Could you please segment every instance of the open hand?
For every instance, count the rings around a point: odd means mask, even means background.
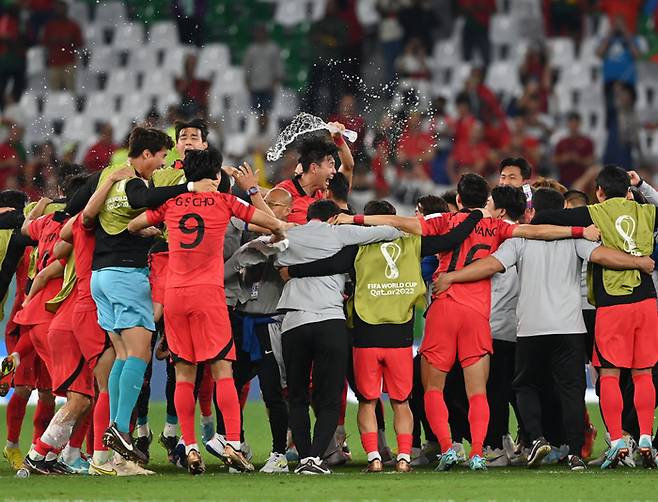
[[[440,273],[437,277],[432,284],[432,290],[435,295],[437,295],[449,289],[452,283],[450,279],[449,273]]]
[[[600,240],[600,232],[598,228],[593,224],[585,228],[583,236],[586,239],[591,241],[596,242]]]

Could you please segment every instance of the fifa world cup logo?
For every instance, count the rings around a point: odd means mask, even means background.
[[[633,237],[636,227],[636,222],[630,215],[622,215],[617,218],[615,222],[615,229],[624,241],[623,247],[626,252],[634,256],[641,256],[641,252],[638,250],[637,245]]]
[[[396,263],[400,256],[401,252],[400,246],[394,242],[388,242],[380,245],[381,252],[387,264],[385,271],[385,275],[387,279],[397,279],[399,276],[399,270]]]

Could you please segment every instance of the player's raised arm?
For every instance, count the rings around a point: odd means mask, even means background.
[[[246,161],[242,165],[236,168],[226,166],[222,169],[230,174],[234,178],[236,185],[248,195],[253,206],[269,215],[274,217],[276,215],[267,204],[261,194],[258,183],[258,171],[254,172],[251,167]]]
[[[21,229],[21,233],[26,236],[30,236],[29,231],[29,227],[31,222],[42,216],[46,206],[52,202],[50,198],[42,197],[37,203],[25,219],[22,225]]]
[[[104,203],[114,183],[130,177],[134,175],[134,169],[126,167],[111,173],[104,182],[94,193],[89,199],[82,212],[83,224],[86,227],[90,227],[101,210]]]
[[[342,132],[345,130],[345,126],[338,122],[333,122],[329,125],[333,125],[338,131],[332,134],[332,138],[338,148],[338,155],[341,162],[341,166],[337,171],[344,174],[347,179],[350,189],[352,185],[353,173],[355,163],[349,146],[342,136]]]

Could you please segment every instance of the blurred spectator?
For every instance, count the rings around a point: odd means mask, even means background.
[[[83,48],[83,39],[81,29],[77,22],[68,17],[68,3],[58,0],[55,4],[55,10],[54,17],[49,20],[43,28],[42,41],[48,52],[47,62],[48,66],[48,82],[50,91],[66,90],[75,92],[76,68],[76,57],[79,49]]]
[[[258,170],[259,185],[265,187],[271,186],[266,167],[265,158],[267,150],[274,144],[277,134],[276,124],[272,124],[269,116],[265,114],[260,114],[257,118],[256,128],[247,139],[247,150],[251,158],[251,164],[254,170]]]
[[[251,108],[262,114],[267,114],[272,110],[275,88],[284,77],[283,63],[278,45],[270,39],[266,26],[260,25],[255,29],[253,42],[247,48],[244,56],[243,63],[246,84],[251,96]]]
[[[395,66],[401,80],[409,82],[409,86],[413,87],[415,83],[419,81],[428,82],[431,77],[431,73],[427,57],[426,49],[418,38],[412,38],[406,45],[403,54],[397,60]]]
[[[486,177],[489,173],[491,167],[494,160],[492,151],[484,140],[482,123],[476,122],[471,130],[469,141],[456,144],[452,151],[448,164],[448,172],[451,179],[452,183],[457,183],[462,174],[469,172],[474,172]]]
[[[398,171],[403,176],[421,180],[425,180],[429,179],[431,162],[436,154],[436,148],[432,135],[422,129],[422,117],[420,112],[415,111],[410,114],[404,131],[397,146],[397,151]]]
[[[12,132],[11,124],[5,123],[0,126],[0,187],[6,187],[8,178],[16,175],[21,167],[21,163],[18,151],[11,145],[12,136]]]
[[[432,115],[429,122],[429,128],[430,134],[434,137],[437,151],[431,167],[431,176],[434,182],[440,185],[447,185],[452,182],[447,172],[447,162],[452,148],[455,131],[455,120],[449,116],[446,110],[447,102],[446,98],[441,96],[435,99],[432,104]]]
[[[534,79],[530,79],[525,83],[521,96],[514,98],[508,103],[507,114],[510,116],[515,117],[524,113],[529,106],[529,103],[532,99],[538,101],[540,111],[544,113],[548,112],[548,103],[550,94],[547,89],[544,89],[538,81]]]
[[[588,167],[592,165],[594,161],[594,145],[591,139],[581,132],[582,118],[578,112],[572,111],[567,115],[567,127],[568,131],[567,135],[558,142],[555,148],[554,155],[554,163],[557,168],[560,180],[565,186],[570,186],[584,174]]]
[[[473,61],[476,50],[485,68],[489,65],[491,58],[491,46],[489,36],[489,26],[491,17],[496,11],[496,0],[458,0],[458,4],[462,14],[465,16],[465,22],[462,34],[462,47],[464,60]]]
[[[551,36],[564,36],[572,38],[575,42],[579,42],[583,31],[583,24],[584,12],[587,6],[587,0],[544,0],[544,7],[546,31]]]
[[[625,26],[631,34],[635,34],[637,31],[637,22],[639,15],[640,8],[643,4],[643,0],[599,0],[599,9],[606,14],[609,18],[611,26],[615,24],[615,20],[619,19],[623,20]]]
[[[511,135],[509,143],[500,153],[500,157],[524,157],[532,166],[537,166],[541,155],[541,145],[539,141],[526,133],[525,126],[525,121],[523,117],[518,117],[512,121]]]
[[[324,17],[313,24],[310,29],[310,41],[312,49],[313,59],[310,67],[306,85],[305,102],[304,107],[310,114],[325,116],[330,115],[335,109],[341,89],[341,81],[342,77],[340,73],[342,49],[348,44],[347,28],[340,16],[336,0],[327,0]],[[325,92],[327,99],[321,99]]]
[[[340,98],[337,114],[330,116],[330,122],[341,122],[346,128],[357,132],[358,136],[357,140],[350,145],[355,161],[361,165],[367,162],[366,153],[364,147],[364,140],[366,132],[366,120],[358,113],[357,102],[355,96],[347,94]]]
[[[180,43],[202,47],[204,42],[203,37],[205,29],[205,18],[207,7],[207,0],[175,0],[171,2],[172,9],[178,28]]]
[[[381,19],[379,23],[378,33],[380,46],[384,57],[386,76],[386,82],[394,81],[396,73],[395,68],[395,63],[402,50],[403,30],[398,17],[399,3],[397,0],[377,0],[377,9]]]
[[[470,103],[471,109],[475,117],[482,121],[485,126],[491,122],[496,118],[503,119],[505,115],[498,99],[494,92],[484,83],[484,72],[482,68],[478,67],[474,67],[466,80],[463,92],[468,98]]]
[[[542,112],[539,97],[530,97],[526,102],[524,109],[525,129],[527,135],[536,139],[547,146],[554,127],[554,122],[551,116]]]
[[[434,32],[440,24],[434,13],[429,7],[428,2],[421,0],[411,0],[410,5],[399,10],[399,20],[403,30],[403,45],[405,46],[413,39],[419,39],[427,54],[432,53],[434,41]]]
[[[622,17],[615,17],[612,22],[610,31],[599,46],[597,53],[603,60],[603,78],[606,103],[606,120],[612,120],[614,111],[614,88],[616,82],[623,82],[635,88],[637,79],[635,61],[639,56],[639,51],[637,43],[627,27],[626,23]]]
[[[19,173],[17,177],[18,187],[29,195],[32,200],[37,199],[45,194],[48,177],[54,178],[56,161],[55,150],[52,142],[48,141],[44,143],[36,145],[33,150],[33,156]]]
[[[30,14],[28,20],[30,33],[34,40],[40,40],[42,29],[53,16],[55,8],[55,0],[27,0],[22,3],[28,8]]]
[[[627,84],[617,83],[614,87],[614,120],[609,121],[607,141],[603,159],[604,164],[613,164],[621,166],[627,170],[635,169],[635,161],[641,161],[641,155],[639,139],[640,123],[635,110],[636,93],[634,88]]]
[[[386,173],[389,167],[390,157],[390,153],[389,142],[384,134],[378,133],[373,140],[373,145],[375,152],[371,161],[371,169],[373,176],[373,186],[377,198],[382,198],[388,196],[390,192],[390,187],[386,179]]]
[[[361,66],[364,36],[364,30],[357,15],[356,8],[357,0],[343,0],[338,4],[341,5],[340,15],[348,30],[348,36],[346,45],[342,48],[342,70],[351,77],[343,80],[344,91],[357,95],[360,90],[360,81],[358,77],[361,75]]]
[[[472,114],[471,105],[468,95],[461,93],[456,97],[456,106],[457,116],[454,127],[454,143],[456,144],[468,141],[471,135],[471,130],[477,121],[474,115]]]
[[[180,109],[183,116],[188,117],[194,116],[202,110],[206,110],[208,103],[208,96],[211,82],[204,79],[197,79],[196,74],[197,56],[194,54],[187,54],[184,60],[183,76],[175,78],[175,87],[180,96],[181,100]]]
[[[112,156],[118,147],[114,144],[113,137],[113,129],[110,123],[104,123],[101,127],[99,137],[97,142],[89,148],[84,157],[83,164],[89,172],[95,172],[103,169],[109,166]]]
[[[27,84],[26,77],[26,49],[28,42],[28,34],[25,26],[21,19],[19,6],[15,4],[9,4],[0,15],[0,112],[4,110],[6,104],[17,103],[25,90]],[[7,97],[6,92],[11,82],[11,91]]]

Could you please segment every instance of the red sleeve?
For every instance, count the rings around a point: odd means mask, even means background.
[[[230,211],[232,215],[246,222],[246,223],[250,223],[256,208],[242,200],[232,195],[224,194],[224,198]]]
[[[502,220],[498,220],[498,234],[500,242],[513,237],[513,230],[519,225],[508,223]]]
[[[145,212],[148,223],[153,226],[158,225],[164,222],[164,220],[167,208],[167,202],[155,209],[149,209]]]
[[[437,213],[423,217],[421,216],[418,217],[421,225],[422,231],[422,235],[425,236],[440,235],[446,233],[448,230],[447,219],[445,215],[441,213]]]
[[[43,229],[45,224],[46,216],[43,216],[31,221],[28,226],[28,230],[29,236],[33,241],[38,241]]]
[[[562,138],[557,144],[555,148],[555,153],[558,154],[562,154],[565,149],[566,142]]]

